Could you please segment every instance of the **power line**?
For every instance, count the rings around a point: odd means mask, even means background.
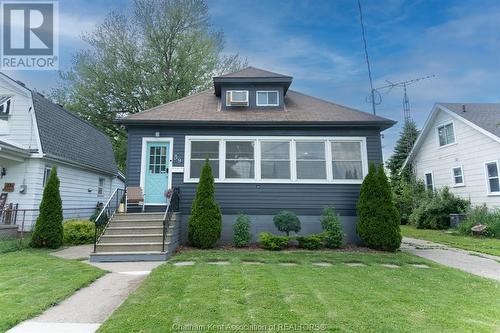
[[[365,35],[365,31],[363,19],[362,9],[360,0],[358,0],[359,15],[361,28],[362,32],[362,37],[364,45],[365,58],[366,60],[370,85],[371,101],[373,114],[376,115],[375,96],[374,97],[375,93],[373,86],[372,76],[370,63],[368,54],[366,37]]]

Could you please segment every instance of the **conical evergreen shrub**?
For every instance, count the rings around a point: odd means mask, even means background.
[[[399,225],[399,214],[393,202],[391,188],[382,165],[377,170],[373,162],[369,168],[369,172],[362,184],[360,196],[357,206],[358,219],[357,228],[357,233],[365,245],[371,248],[386,251],[394,251],[398,249],[401,243],[402,238]]]
[[[32,236],[31,247],[48,248],[59,248],[63,242],[63,220],[62,203],[59,188],[60,181],[57,175],[57,171],[56,167],[53,167],[46,185],[43,192],[43,196],[39,208],[39,213]]]
[[[222,219],[220,207],[215,200],[215,190],[214,179],[211,168],[207,159],[201,173],[195,197],[192,205],[191,214],[188,225],[188,238],[191,245],[200,248],[213,248],[220,238],[222,229]]]

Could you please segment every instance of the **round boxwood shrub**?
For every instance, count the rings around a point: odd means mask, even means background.
[[[64,234],[63,241],[65,245],[72,245],[89,244],[93,243],[95,234],[95,225],[93,222],[86,220],[70,220],[63,223],[63,228]]]
[[[398,211],[394,204],[392,196],[391,188],[382,166],[377,169],[373,163],[369,166],[369,173],[365,178],[361,187],[360,197],[357,206],[358,219],[357,228],[357,232],[362,241],[369,247],[375,249],[389,251],[394,251],[398,249],[401,243],[402,238],[399,225],[400,219]]]
[[[287,236],[276,236],[266,232],[264,232],[259,234],[259,242],[262,248],[269,250],[276,251],[281,250],[287,245],[288,245],[290,238]]]
[[[325,246],[329,248],[338,248],[342,247],[344,234],[343,235],[343,231],[339,216],[332,207],[325,207],[322,216],[320,220],[322,228],[324,231],[324,236]]]
[[[44,189],[42,199],[39,208],[39,215],[37,218],[30,245],[33,247],[42,248],[59,248],[63,242],[63,228],[62,224],[63,220],[62,203],[59,188],[60,181],[57,175],[57,171],[56,167],[53,167],[46,185]]]
[[[285,232],[288,237],[291,231],[298,233],[301,229],[301,223],[299,219],[296,214],[290,211],[282,211],[274,216],[273,220],[276,227],[280,232]]]
[[[233,227],[234,234],[233,243],[236,247],[243,247],[247,246],[250,242],[251,238],[250,227],[250,220],[247,215],[239,214],[236,219],[236,221]]]
[[[221,236],[222,226],[221,218],[222,219],[220,208],[215,199],[215,189],[214,178],[207,158],[201,173],[199,182],[194,200],[193,199],[191,214],[188,225],[188,238],[191,245],[200,248],[214,248]]]

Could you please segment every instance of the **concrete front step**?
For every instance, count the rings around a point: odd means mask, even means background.
[[[140,220],[155,219],[159,219],[163,220],[164,216],[164,213],[133,213],[129,214],[117,214],[113,216],[113,220]]]
[[[107,252],[128,252],[149,251],[158,252],[162,251],[162,242],[154,242],[132,243],[125,243],[127,242],[121,243],[116,242],[114,243],[98,243],[96,249],[96,253]],[[165,243],[165,249],[168,245],[168,242]]]
[[[139,227],[140,226],[163,226],[163,220],[158,220],[138,221],[128,221],[124,220],[120,221],[116,221],[112,220],[109,224],[109,227],[130,227],[135,226]]]
[[[155,243],[163,241],[163,233],[157,234],[136,234],[128,235],[124,234],[114,235],[103,235],[100,240],[100,243],[147,243],[151,242]],[[172,234],[166,234],[166,240],[168,241],[172,239]]]
[[[121,235],[144,234],[162,234],[163,232],[163,226],[135,226],[119,227],[115,227],[110,225],[106,230],[104,234],[105,235]]]
[[[134,252],[110,252],[90,253],[90,262],[120,262],[143,261],[164,261],[168,259],[171,255],[168,251],[164,252],[156,251],[138,251]]]

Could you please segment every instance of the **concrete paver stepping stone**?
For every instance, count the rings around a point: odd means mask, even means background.
[[[418,268],[431,268],[427,265],[423,264],[411,264],[411,266]]]
[[[174,266],[192,266],[196,263],[193,261],[181,261],[180,262],[176,262],[175,261]]]
[[[365,267],[366,265],[366,264],[358,262],[347,262],[345,263],[347,266],[354,267]]]
[[[264,264],[263,262],[255,261],[242,261],[243,264],[252,265],[260,265]]]
[[[326,267],[331,267],[332,265],[331,263],[327,262],[314,262],[311,264],[315,266]]]
[[[231,263],[228,261],[211,261],[206,263],[209,263],[207,264],[214,265],[228,265]]]
[[[381,264],[381,266],[388,268],[393,268],[391,269],[400,268],[400,266],[399,265],[391,264]]]
[[[279,264],[279,265],[284,266],[296,266],[299,264],[292,262],[282,262],[280,263]]]

